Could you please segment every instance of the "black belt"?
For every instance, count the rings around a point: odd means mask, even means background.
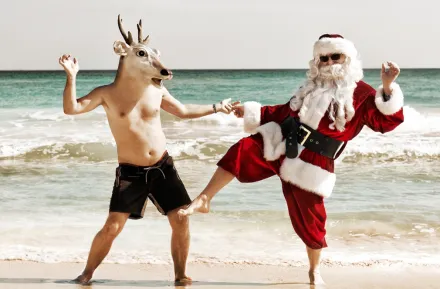
[[[336,155],[345,142],[339,141],[320,133],[306,125],[299,122],[299,118],[287,117],[281,125],[282,133],[286,140],[286,158],[296,158],[298,155],[298,143],[308,149],[321,155],[334,159],[339,155]]]

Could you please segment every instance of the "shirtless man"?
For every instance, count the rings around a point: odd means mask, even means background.
[[[179,218],[176,211],[192,203],[170,157],[166,150],[166,138],[161,126],[160,108],[180,118],[196,118],[218,112],[229,114],[238,103],[230,104],[230,98],[214,105],[184,105],[174,98],[163,85],[161,81],[172,78],[172,73],[160,62],[160,52],[147,46],[148,37],[143,40],[141,21],[138,26],[138,43],[134,42],[130,33],[126,34],[122,27],[122,20],[118,18],[119,27],[125,41],[115,41],[114,50],[120,57],[117,74],[113,83],[95,88],[88,94],[78,99],[76,93],[76,76],[79,70],[78,61],[70,55],[63,55],[58,61],[68,75],[63,98],[64,113],[72,115],[88,112],[101,105],[105,110],[111,130],[116,142],[119,165],[116,169],[116,174],[108,217],[104,226],[94,238],[85,269],[74,281],[83,284],[88,283],[96,269],[108,253],[114,240],[122,230],[128,219],[142,219],[148,197],[163,215],[167,216],[172,229],[171,252],[174,264],[175,282],[188,283],[192,281],[185,273],[190,238],[188,218]]]

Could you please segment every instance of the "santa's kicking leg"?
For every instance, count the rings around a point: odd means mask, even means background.
[[[295,186],[283,181],[283,191],[287,204],[290,218],[295,231],[305,244],[306,244],[310,267],[309,270],[309,277],[311,285],[325,284],[320,273],[321,249],[327,247],[325,238],[326,230],[325,231],[326,213],[323,200],[321,196],[303,190]]]
[[[276,162],[268,162],[264,159],[263,152],[263,140],[260,134],[247,137],[242,139],[231,147],[222,159],[216,164],[219,166],[208,184],[199,196],[195,198],[187,208],[179,210],[178,214],[181,216],[188,216],[195,212],[206,213],[210,211],[210,202],[215,195],[236,177],[238,181],[246,183],[259,181],[277,174],[279,164]]]
[[[187,216],[192,214],[195,212],[204,213],[208,213],[210,209],[210,202],[213,197],[225,186],[236,177],[229,172],[220,167],[218,167],[208,184],[199,196],[195,198],[187,208],[179,210],[178,214],[181,216]]]

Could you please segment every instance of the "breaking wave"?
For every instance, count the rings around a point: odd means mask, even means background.
[[[4,117],[8,119],[0,128],[0,159],[69,159],[100,162],[116,159],[116,148],[103,111],[97,111],[87,115],[75,116],[67,116],[56,110],[26,112],[10,110]],[[373,132],[367,127],[354,140],[350,141],[339,160],[350,163],[375,161],[386,162],[406,162],[419,159],[428,160],[440,160],[440,115],[437,111],[421,113],[410,107],[405,107],[405,122],[393,131],[384,135]],[[162,113],[163,126],[168,140],[167,148],[175,158],[208,160],[220,158],[232,144],[245,135],[242,130],[242,119],[238,119],[231,115],[217,114],[191,120],[180,120],[170,114]]]
[[[88,143],[56,143],[39,146],[37,144],[21,145],[0,145],[0,159],[44,160],[52,159],[69,160],[79,160],[96,162],[105,161],[111,161],[117,159],[116,150],[116,145],[112,142],[92,142]],[[370,151],[358,150],[356,147],[347,149],[340,158],[340,161],[349,163],[366,162],[409,162],[413,160],[421,160],[434,161],[440,159],[440,146],[438,145],[431,150],[404,147],[389,151],[383,150],[383,151],[371,149]],[[203,160],[218,159],[222,157],[233,143],[231,142],[211,142],[197,139],[189,141],[174,141],[169,143],[167,149],[174,158],[179,159],[188,159]]]

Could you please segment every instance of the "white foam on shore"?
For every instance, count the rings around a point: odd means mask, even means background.
[[[354,252],[341,255],[341,252],[331,252],[331,249],[327,249],[322,260],[322,265],[328,267],[348,267],[357,266],[361,267],[380,266],[429,266],[440,267],[439,255],[426,256],[426,257],[415,256],[407,258],[400,258],[392,255],[380,254],[358,254]],[[73,250],[65,248],[61,251],[35,247],[16,246],[14,249],[10,248],[6,251],[2,250],[0,254],[0,261],[29,261],[41,263],[84,263],[87,261],[88,251],[82,250]],[[190,254],[188,261],[190,263],[219,264],[238,264],[261,265],[270,265],[300,267],[308,266],[308,262],[305,256],[305,252],[295,252],[289,256],[296,255],[292,258],[274,258],[270,259],[262,252],[255,252],[255,256],[251,257],[237,256],[231,252],[231,256],[226,258],[216,257],[214,251],[211,255],[203,254]],[[103,263],[116,264],[154,264],[158,265],[167,264],[172,264],[172,260],[169,254],[164,252],[161,256],[149,251],[124,251],[112,250]]]

